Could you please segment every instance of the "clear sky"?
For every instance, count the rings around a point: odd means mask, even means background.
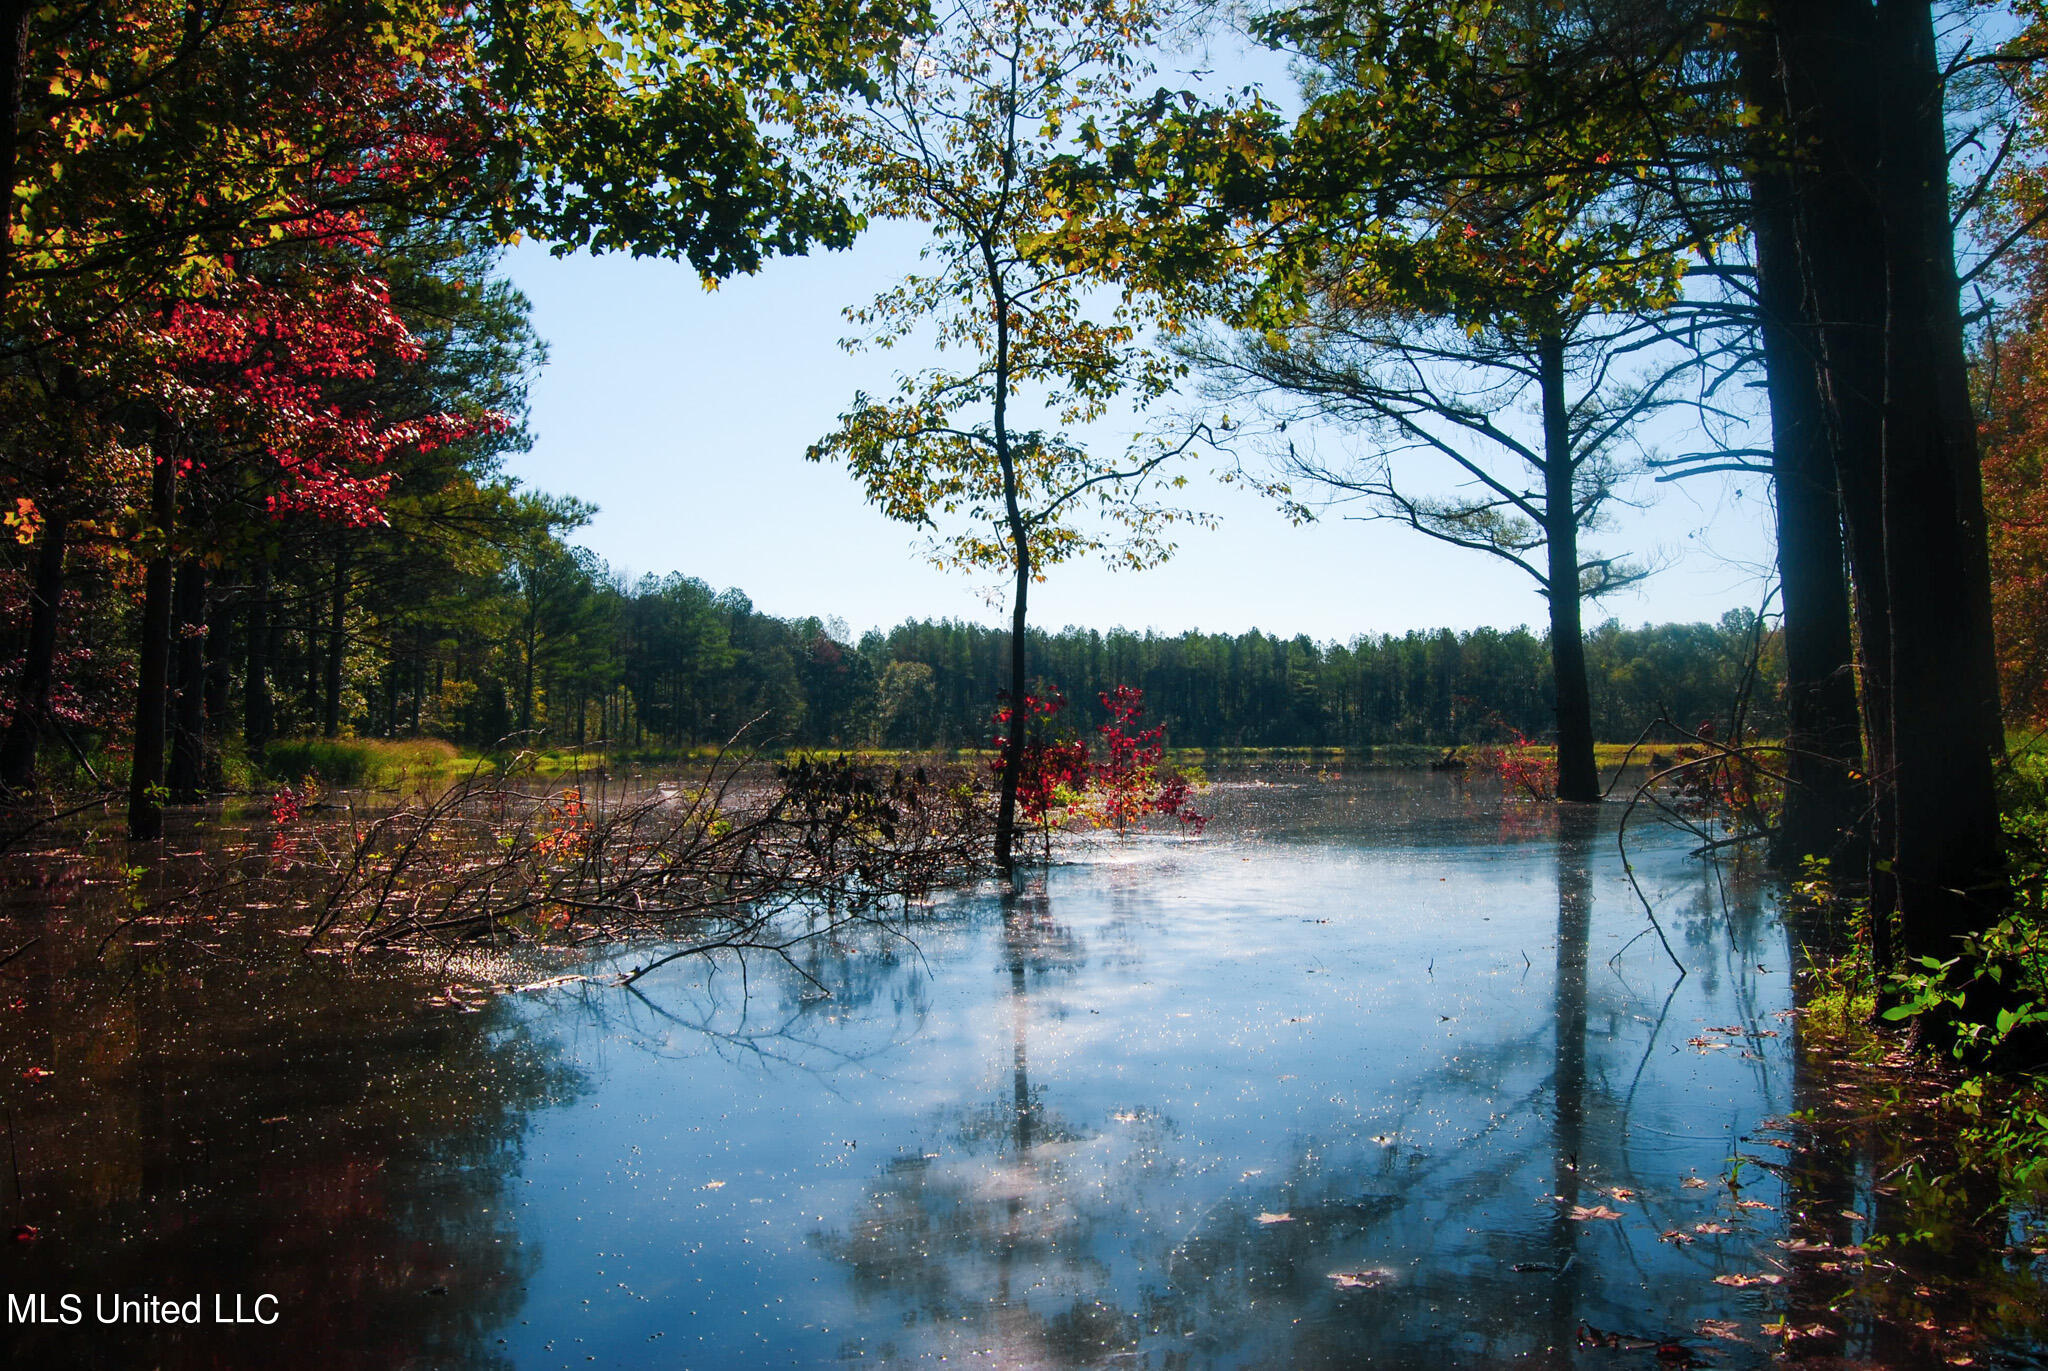
[[[904,351],[849,355],[840,349],[844,307],[865,301],[913,264],[919,240],[909,228],[884,225],[846,252],[773,262],[760,274],[707,293],[685,266],[620,256],[553,258],[535,245],[516,247],[507,259],[508,275],[528,293],[552,358],[533,391],[533,449],[509,465],[531,487],[594,501],[602,512],[576,539],[631,574],[681,571],[719,588],[738,587],[768,614],[838,616],[855,632],[912,618],[957,617],[996,623],[1007,611],[989,581],[937,570],[924,561],[918,534],[871,511],[844,470],[805,462],[805,446],[830,430],[857,389],[886,390],[898,370],[922,360]],[[1392,524],[1333,518],[1297,529],[1253,493],[1198,478],[1188,500],[1220,517],[1216,530],[1183,529],[1176,558],[1159,569],[1129,574],[1079,562],[1056,568],[1032,595],[1035,624],[1241,632],[1250,627],[1326,640],[1414,628],[1541,625],[1546,610],[1527,575],[1483,555],[1441,546]],[[1759,602],[1772,552],[1766,491],[1711,479],[1644,490],[1651,507],[1619,510],[1599,546],[1656,554],[1667,567],[1643,586],[1594,605],[1590,620],[1693,621]]]

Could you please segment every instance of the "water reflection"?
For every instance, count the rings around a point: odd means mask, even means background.
[[[1782,1347],[1899,1365],[2032,1347],[2040,1290],[2017,1258],[1987,1252],[1963,1281],[1873,1285],[1843,1250],[1903,1225],[1883,1119],[1834,1152],[1787,1121],[1794,1107],[1827,1108],[1826,1073],[1792,1053],[1788,945],[1765,884],[1650,835],[1630,859],[1689,970],[1679,979],[1647,927],[1615,846],[1612,809],[1514,805],[1448,777],[1378,776],[1217,787],[1208,837],[1090,844],[1021,890],[970,892],[881,935],[864,929],[806,943],[794,958],[678,965],[628,991],[586,984],[464,1012],[420,1009],[417,976],[252,975],[232,945],[179,961],[145,945],[104,975],[32,951],[4,973],[26,1007],[0,1046],[0,1078],[23,1137],[22,1209],[47,1237],[7,1252],[9,1288],[233,1284],[285,1294],[305,1312],[304,1339],[343,1365],[864,1365],[963,1359],[1007,1367],[1762,1366]],[[103,1364],[266,1364],[265,1356],[210,1334],[94,1343]],[[1915,1319],[1984,1324],[1990,1340],[1913,1342]],[[61,1330],[30,1330],[32,1353],[76,1362]],[[1827,1331],[1787,1344],[1781,1322]]]
[[[1630,1112],[1670,1003],[1641,1001],[1610,975],[1598,997],[1588,985],[1599,845],[1613,830],[1597,810],[1562,813],[1543,842],[1554,851],[1553,974],[1548,987],[1497,988],[1509,968],[1430,956],[1420,987],[1371,963],[1353,965],[1354,989],[1294,1008],[1357,1011],[1339,1027],[1352,1068],[1333,1077],[1327,1049],[1307,1041],[1283,1052],[1280,1073],[1252,1073],[1244,1056],[1187,1100],[1169,1080],[1122,1068],[1076,1020],[1109,1012],[1118,991],[1161,974],[1187,941],[1216,954],[1214,941],[1158,921],[1160,906],[1189,898],[1181,883],[1232,881],[1228,868],[1205,860],[1180,873],[1144,864],[1149,887],[1124,885],[1112,870],[1060,873],[1002,905],[1000,936],[1008,1035],[991,1041],[994,1093],[952,1112],[945,1149],[897,1159],[873,1174],[844,1226],[820,1231],[816,1244],[843,1267],[864,1312],[892,1334],[860,1354],[890,1362],[973,1355],[1007,1366],[1437,1365],[1507,1357],[1571,1366],[1591,1338],[1683,1359],[1702,1342],[1688,1313],[1720,1304],[1709,1276],[1646,1223],[1645,1201],[1683,1208],[1681,1181],[1639,1155]],[[1223,968],[1201,981],[1193,1034],[1241,1048],[1273,1003]],[[1115,958],[1092,968],[1086,938],[1056,912],[1108,884]],[[1413,1031],[1418,998],[1481,1012],[1427,1014],[1457,1036],[1432,1051],[1386,1054],[1373,1033]],[[1443,931],[1405,924],[1397,907],[1373,930],[1385,950],[1411,950]],[[1306,868],[1289,873],[1310,904],[1335,893],[1346,873]],[[1146,1028],[1127,1019],[1113,1056],[1147,1059]],[[1512,1008],[1534,990],[1548,1001],[1540,1029]],[[1673,1106],[1651,1109],[1652,1152],[1662,1153]],[[1116,1079],[1116,1107],[1090,1115],[1106,1070]],[[1681,1285],[1645,1315],[1644,1287]],[[1069,1082],[1047,1067],[1046,1045],[1081,1077]],[[1283,939],[1260,958],[1290,960],[1300,939]],[[1185,1103],[1206,1120],[1190,1131],[1175,1122]],[[1231,917],[1251,916],[1210,890]],[[1603,1027],[1588,1040],[1593,1003]]]
[[[1554,1121],[1552,1151],[1556,1211],[1550,1223],[1552,1284],[1549,1300],[1548,1364],[1567,1365],[1578,1335],[1578,1237],[1586,1221],[1572,1216],[1581,1206],[1580,1161],[1584,1146],[1586,1077],[1587,967],[1592,908],[1592,848],[1598,832],[1597,813],[1585,805],[1562,806],[1558,818],[1556,865],[1557,899],[1556,965],[1554,1002],[1555,1064],[1552,1086]]]
[[[41,940],[8,966],[0,998],[0,1089],[7,1127],[3,1179],[8,1227],[35,1230],[0,1249],[0,1287],[15,1296],[78,1294],[84,1320],[75,1326],[10,1321],[3,1334],[13,1365],[110,1367],[268,1365],[283,1355],[282,1333],[332,1366],[510,1365],[494,1352],[541,1260],[512,1217],[524,1133],[532,1111],[572,1098],[583,1085],[546,1040],[502,1003],[472,1013],[424,1007],[423,978],[409,967],[344,973],[329,965],[258,958],[227,934],[215,939],[213,960],[172,961],[150,935],[115,945],[103,961],[93,958],[104,874],[70,858],[71,879],[36,878],[13,887],[12,928],[37,927]],[[95,1298],[202,1298],[202,1325],[100,1325]],[[249,1312],[258,1294],[275,1296],[276,1327],[215,1324],[214,1295]],[[60,907],[30,897],[55,887],[80,898]]]

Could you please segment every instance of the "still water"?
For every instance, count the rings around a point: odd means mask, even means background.
[[[1686,975],[1650,929],[1616,843],[1617,804],[1575,813],[1505,801],[1479,780],[1386,772],[1218,784],[1206,835],[1085,839],[1015,891],[949,896],[901,928],[806,944],[795,960],[677,964],[627,990],[597,983],[430,1005],[419,969],[274,964],[235,947],[116,945],[92,973],[56,934],[0,972],[7,1223],[37,1230],[0,1253],[0,1283],[10,1295],[81,1296],[82,1322],[0,1325],[18,1365],[257,1366],[317,1348],[324,1366],[541,1368],[967,1365],[1140,1368],[1761,1365],[1786,1352],[1881,1365],[2034,1365],[2040,1299],[2027,1256],[1979,1253],[1957,1289],[1893,1268],[1875,1296],[1866,1248],[1892,1192],[1874,1160],[1793,1120],[1817,1089],[1795,1053],[1794,947],[1769,886],[1737,867],[1691,859],[1686,835],[1638,824],[1627,855]],[[91,844],[12,872],[7,949],[119,885]],[[95,1296],[204,1297],[201,1326],[99,1324]],[[275,1295],[276,1325],[219,1324],[213,1301]]]

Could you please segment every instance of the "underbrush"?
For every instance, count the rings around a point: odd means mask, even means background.
[[[2003,918],[1970,938],[1949,959],[1923,957],[1882,975],[1870,964],[1866,909],[1850,901],[1834,901],[1853,923],[1846,951],[1808,965],[1802,1002],[1802,1034],[1838,1059],[1865,1063],[1893,1057],[1917,1037],[1939,1034],[1948,1049],[1939,1091],[1930,1102],[1945,1136],[1944,1161],[1921,1168],[1917,1182],[1931,1205],[1974,1181],[1992,1180],[2004,1199],[2037,1211],[2048,1198],[2048,750],[2037,736],[2015,749],[2005,770],[2001,796],[2012,897]],[[1794,893],[1812,900],[1832,900],[1824,872],[1811,871]]]

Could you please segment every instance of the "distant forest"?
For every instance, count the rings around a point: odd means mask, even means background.
[[[474,577],[462,593],[412,600],[391,594],[406,578],[373,576],[336,582],[332,565],[306,564],[303,585],[222,586],[206,646],[216,678],[206,736],[241,735],[251,742],[303,734],[432,735],[477,748],[525,733],[542,746],[611,745],[651,753],[718,744],[745,726],[755,742],[822,748],[975,746],[986,742],[1009,660],[1006,631],[958,621],[918,621],[854,638],[838,621],[760,614],[745,595],[677,574],[625,584],[590,554],[537,538],[496,573]],[[1259,632],[1174,634],[1071,628],[1030,638],[1034,681],[1065,694],[1078,727],[1101,722],[1100,693],[1122,684],[1144,689],[1150,721],[1165,723],[1172,745],[1194,747],[1367,747],[1393,743],[1441,745],[1545,736],[1554,726],[1547,640],[1525,628],[1359,637],[1344,645]],[[1772,638],[1761,642],[1761,678],[1744,689],[1758,634],[1754,615],[1736,610],[1717,623],[1625,628],[1611,620],[1587,634],[1597,733],[1606,740],[1631,739],[1663,710],[1687,725],[1725,716],[1744,694],[1768,712],[1778,697]]]

